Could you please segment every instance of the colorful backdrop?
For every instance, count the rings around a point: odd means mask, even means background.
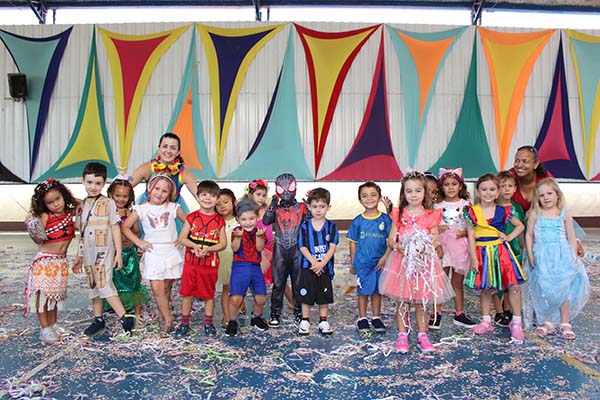
[[[285,171],[305,180],[398,180],[407,168],[436,171],[440,167],[463,167],[468,178],[510,167],[516,147],[527,144],[536,145],[542,160],[556,177],[577,180],[600,180],[598,131],[600,123],[600,31],[498,29],[478,27],[325,23],[285,24],[246,23],[13,26],[0,27],[0,77],[12,72],[26,73],[29,93],[26,101],[10,100],[7,79],[0,79],[0,89],[4,94],[0,117],[4,146],[0,148],[0,181],[33,182],[49,177],[76,179],[85,163],[94,160],[110,165],[110,173],[131,172],[154,154],[161,134],[171,130],[183,138],[182,156],[196,177],[226,180],[271,179]]]

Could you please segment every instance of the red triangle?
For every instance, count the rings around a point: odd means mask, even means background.
[[[150,57],[156,49],[169,35],[165,35],[154,38],[142,40],[123,40],[111,38],[119,55],[121,70],[123,87],[125,132],[127,132],[127,123],[132,101],[136,91],[140,77],[147,62]]]
[[[557,92],[550,122],[547,132],[546,137],[538,151],[540,160],[570,160],[570,158],[566,144],[564,135],[562,93],[562,89],[560,85],[558,85]]]
[[[368,179],[376,181],[395,180],[401,179],[403,175],[398,166],[397,162],[393,156],[387,155],[375,155],[353,163],[346,167],[335,171],[319,180],[354,180],[359,181]]]

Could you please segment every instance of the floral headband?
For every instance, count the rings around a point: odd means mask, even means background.
[[[425,176],[426,175],[422,172],[409,167],[407,170],[406,174],[404,176],[405,179],[411,179],[420,178],[424,178]]]
[[[267,189],[268,192],[268,183],[266,180],[260,179],[254,179],[256,180],[252,180],[247,186],[246,189],[246,193],[249,194],[254,191],[259,187],[263,187]]]

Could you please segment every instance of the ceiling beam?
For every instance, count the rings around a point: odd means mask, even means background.
[[[262,19],[262,17],[260,9],[260,0],[252,0],[255,10],[255,21],[261,21]]]
[[[45,24],[46,22],[46,18],[47,10],[43,0],[34,1],[30,0],[26,0],[27,4],[31,9],[35,15],[39,22],[39,24]]]
[[[471,25],[481,25],[482,21],[482,14],[484,6],[485,0],[473,0],[473,2],[471,12]]]

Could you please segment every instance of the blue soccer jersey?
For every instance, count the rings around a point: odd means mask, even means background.
[[[347,238],[352,242],[356,243],[356,250],[354,258],[353,267],[357,270],[365,268],[373,268],[384,254],[387,247],[387,239],[391,229],[392,221],[389,215],[380,212],[378,216],[370,218],[360,214],[353,220],[347,234]]]
[[[338,229],[334,222],[326,219],[324,224],[320,230],[315,230],[312,224],[312,218],[301,224],[299,231],[298,244],[298,248],[305,247],[319,261],[324,259],[326,254],[330,248],[330,244],[338,244],[339,238]],[[331,276],[334,276],[334,257],[332,257],[323,269],[323,273],[327,273]],[[300,261],[302,268],[310,268],[310,262],[300,253]]]

